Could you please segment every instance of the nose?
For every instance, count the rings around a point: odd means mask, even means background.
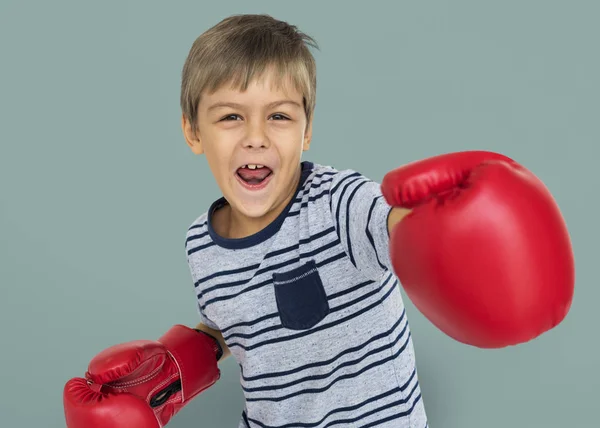
[[[243,146],[250,149],[263,148],[267,148],[271,145],[266,131],[266,124],[255,121],[251,123],[248,121],[247,132],[244,141]]]

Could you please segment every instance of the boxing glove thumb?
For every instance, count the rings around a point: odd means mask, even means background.
[[[81,378],[73,378],[68,381],[64,388],[64,403],[67,428],[162,428],[153,411],[143,400],[136,396],[125,392],[108,395],[104,393],[87,379]]]

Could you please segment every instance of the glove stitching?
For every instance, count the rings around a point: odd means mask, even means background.
[[[117,388],[125,388],[137,386],[141,384],[149,381],[153,379],[159,375],[162,369],[162,367],[159,368],[154,370],[153,372],[146,376],[140,379],[135,381],[123,382],[110,383],[109,385],[112,387]]]
[[[279,281],[273,281],[273,284],[280,284],[280,285],[294,282],[299,280],[317,271],[317,268],[313,268],[308,271],[291,279]]]
[[[171,350],[167,349],[167,351],[171,357],[176,366],[177,366],[179,378],[181,382],[181,399],[182,403],[186,400],[185,391],[186,393],[187,381],[185,385],[184,383],[183,374],[184,373],[183,368],[180,363],[180,360],[177,359],[176,356]]]

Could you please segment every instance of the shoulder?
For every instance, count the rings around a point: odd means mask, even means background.
[[[188,227],[186,231],[185,238],[185,248],[188,255],[192,249],[197,247],[197,243],[205,239],[210,239],[208,231],[208,219],[209,211],[205,211],[205,212],[195,218],[192,222]]]
[[[194,219],[192,223],[188,226],[186,236],[190,236],[192,234],[196,234],[200,231],[207,231],[208,227],[208,211],[206,211]]]
[[[186,244],[190,238],[195,238],[197,239],[199,235],[205,236],[209,235],[209,218],[215,211],[219,211],[219,207],[220,208],[227,204],[224,197],[221,197],[212,203],[208,209],[194,219],[187,229],[186,234]]]
[[[313,221],[318,221],[314,218],[325,215],[330,216],[334,207],[347,200],[349,196],[353,196],[354,190],[362,182],[366,183],[370,181],[359,172],[351,168],[339,169],[333,166],[313,163],[310,171],[306,177],[300,193],[295,200],[296,207],[300,207],[291,211],[295,214],[304,211],[308,217],[312,217]]]
[[[307,176],[304,185],[305,195],[308,191],[317,192],[324,190],[331,190],[339,183],[345,180],[355,178],[366,178],[359,172],[350,168],[340,169],[330,165],[326,165],[315,163],[310,163],[310,171]]]
[[[314,164],[314,168],[313,172],[307,181],[307,186],[317,187],[322,191],[324,190],[333,195],[339,190],[353,183],[372,183],[373,181],[356,169],[352,168],[337,168],[333,166],[327,165]]]

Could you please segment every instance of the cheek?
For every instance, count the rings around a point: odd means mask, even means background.
[[[231,163],[232,155],[216,145],[210,144],[210,146],[206,148],[204,154],[211,172],[217,181],[222,184],[230,180],[231,176]]]
[[[230,138],[226,138],[227,136],[222,132],[212,132],[207,134],[205,141],[205,153],[208,160],[214,162],[222,163],[231,157],[235,145]]]
[[[297,123],[285,123],[283,124],[275,124],[270,127],[270,139],[278,145],[280,149],[289,152],[294,152],[302,147],[305,135],[305,131],[303,127]]]

